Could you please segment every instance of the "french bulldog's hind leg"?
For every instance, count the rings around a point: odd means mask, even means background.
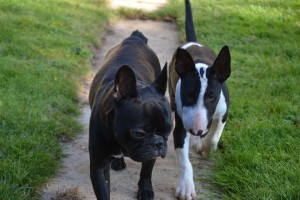
[[[137,199],[140,200],[152,200],[154,199],[154,195],[151,177],[152,179],[152,173],[153,167],[156,161],[156,159],[152,159],[152,160],[144,162],[142,162],[142,168],[140,174],[140,178],[138,184],[138,188]]]
[[[125,157],[120,157],[122,158],[114,158],[112,161],[111,165],[111,169],[118,171],[126,168],[126,164],[124,158]]]

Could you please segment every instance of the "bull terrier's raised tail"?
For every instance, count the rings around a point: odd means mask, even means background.
[[[195,32],[193,18],[191,6],[189,0],[185,0],[186,17],[185,24],[186,40],[186,42],[197,42],[197,37]]]

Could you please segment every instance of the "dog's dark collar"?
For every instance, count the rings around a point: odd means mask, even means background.
[[[200,135],[200,137],[201,139],[205,137],[209,132],[210,131],[206,132],[205,134]]]

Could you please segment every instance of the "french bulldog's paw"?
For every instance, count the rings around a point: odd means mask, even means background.
[[[140,187],[139,188],[137,196],[137,199],[140,200],[153,200],[154,198],[154,194],[153,189]]]
[[[124,158],[125,157],[120,157],[122,158],[114,158],[111,164],[111,168],[114,170],[119,171],[117,170],[121,170],[125,168],[126,168],[126,164]]]
[[[181,200],[191,200],[195,198],[196,197],[195,188],[193,181],[189,180],[187,180],[178,184],[175,195],[176,197],[177,198]]]

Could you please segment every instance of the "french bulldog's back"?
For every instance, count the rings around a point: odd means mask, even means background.
[[[141,81],[147,84],[151,84],[155,79],[161,71],[159,61],[156,55],[151,48],[147,45],[147,38],[143,34],[138,31],[134,31],[131,36],[126,39],[122,42],[110,50],[106,56],[100,70],[99,70],[95,76],[90,89],[89,99],[90,107],[92,107],[96,98],[95,95],[102,96],[101,93],[111,93],[105,96],[113,94],[112,87],[116,73],[122,65],[128,65],[132,68],[135,73],[137,81]],[[139,58],[141,57],[145,58],[142,60]]]

